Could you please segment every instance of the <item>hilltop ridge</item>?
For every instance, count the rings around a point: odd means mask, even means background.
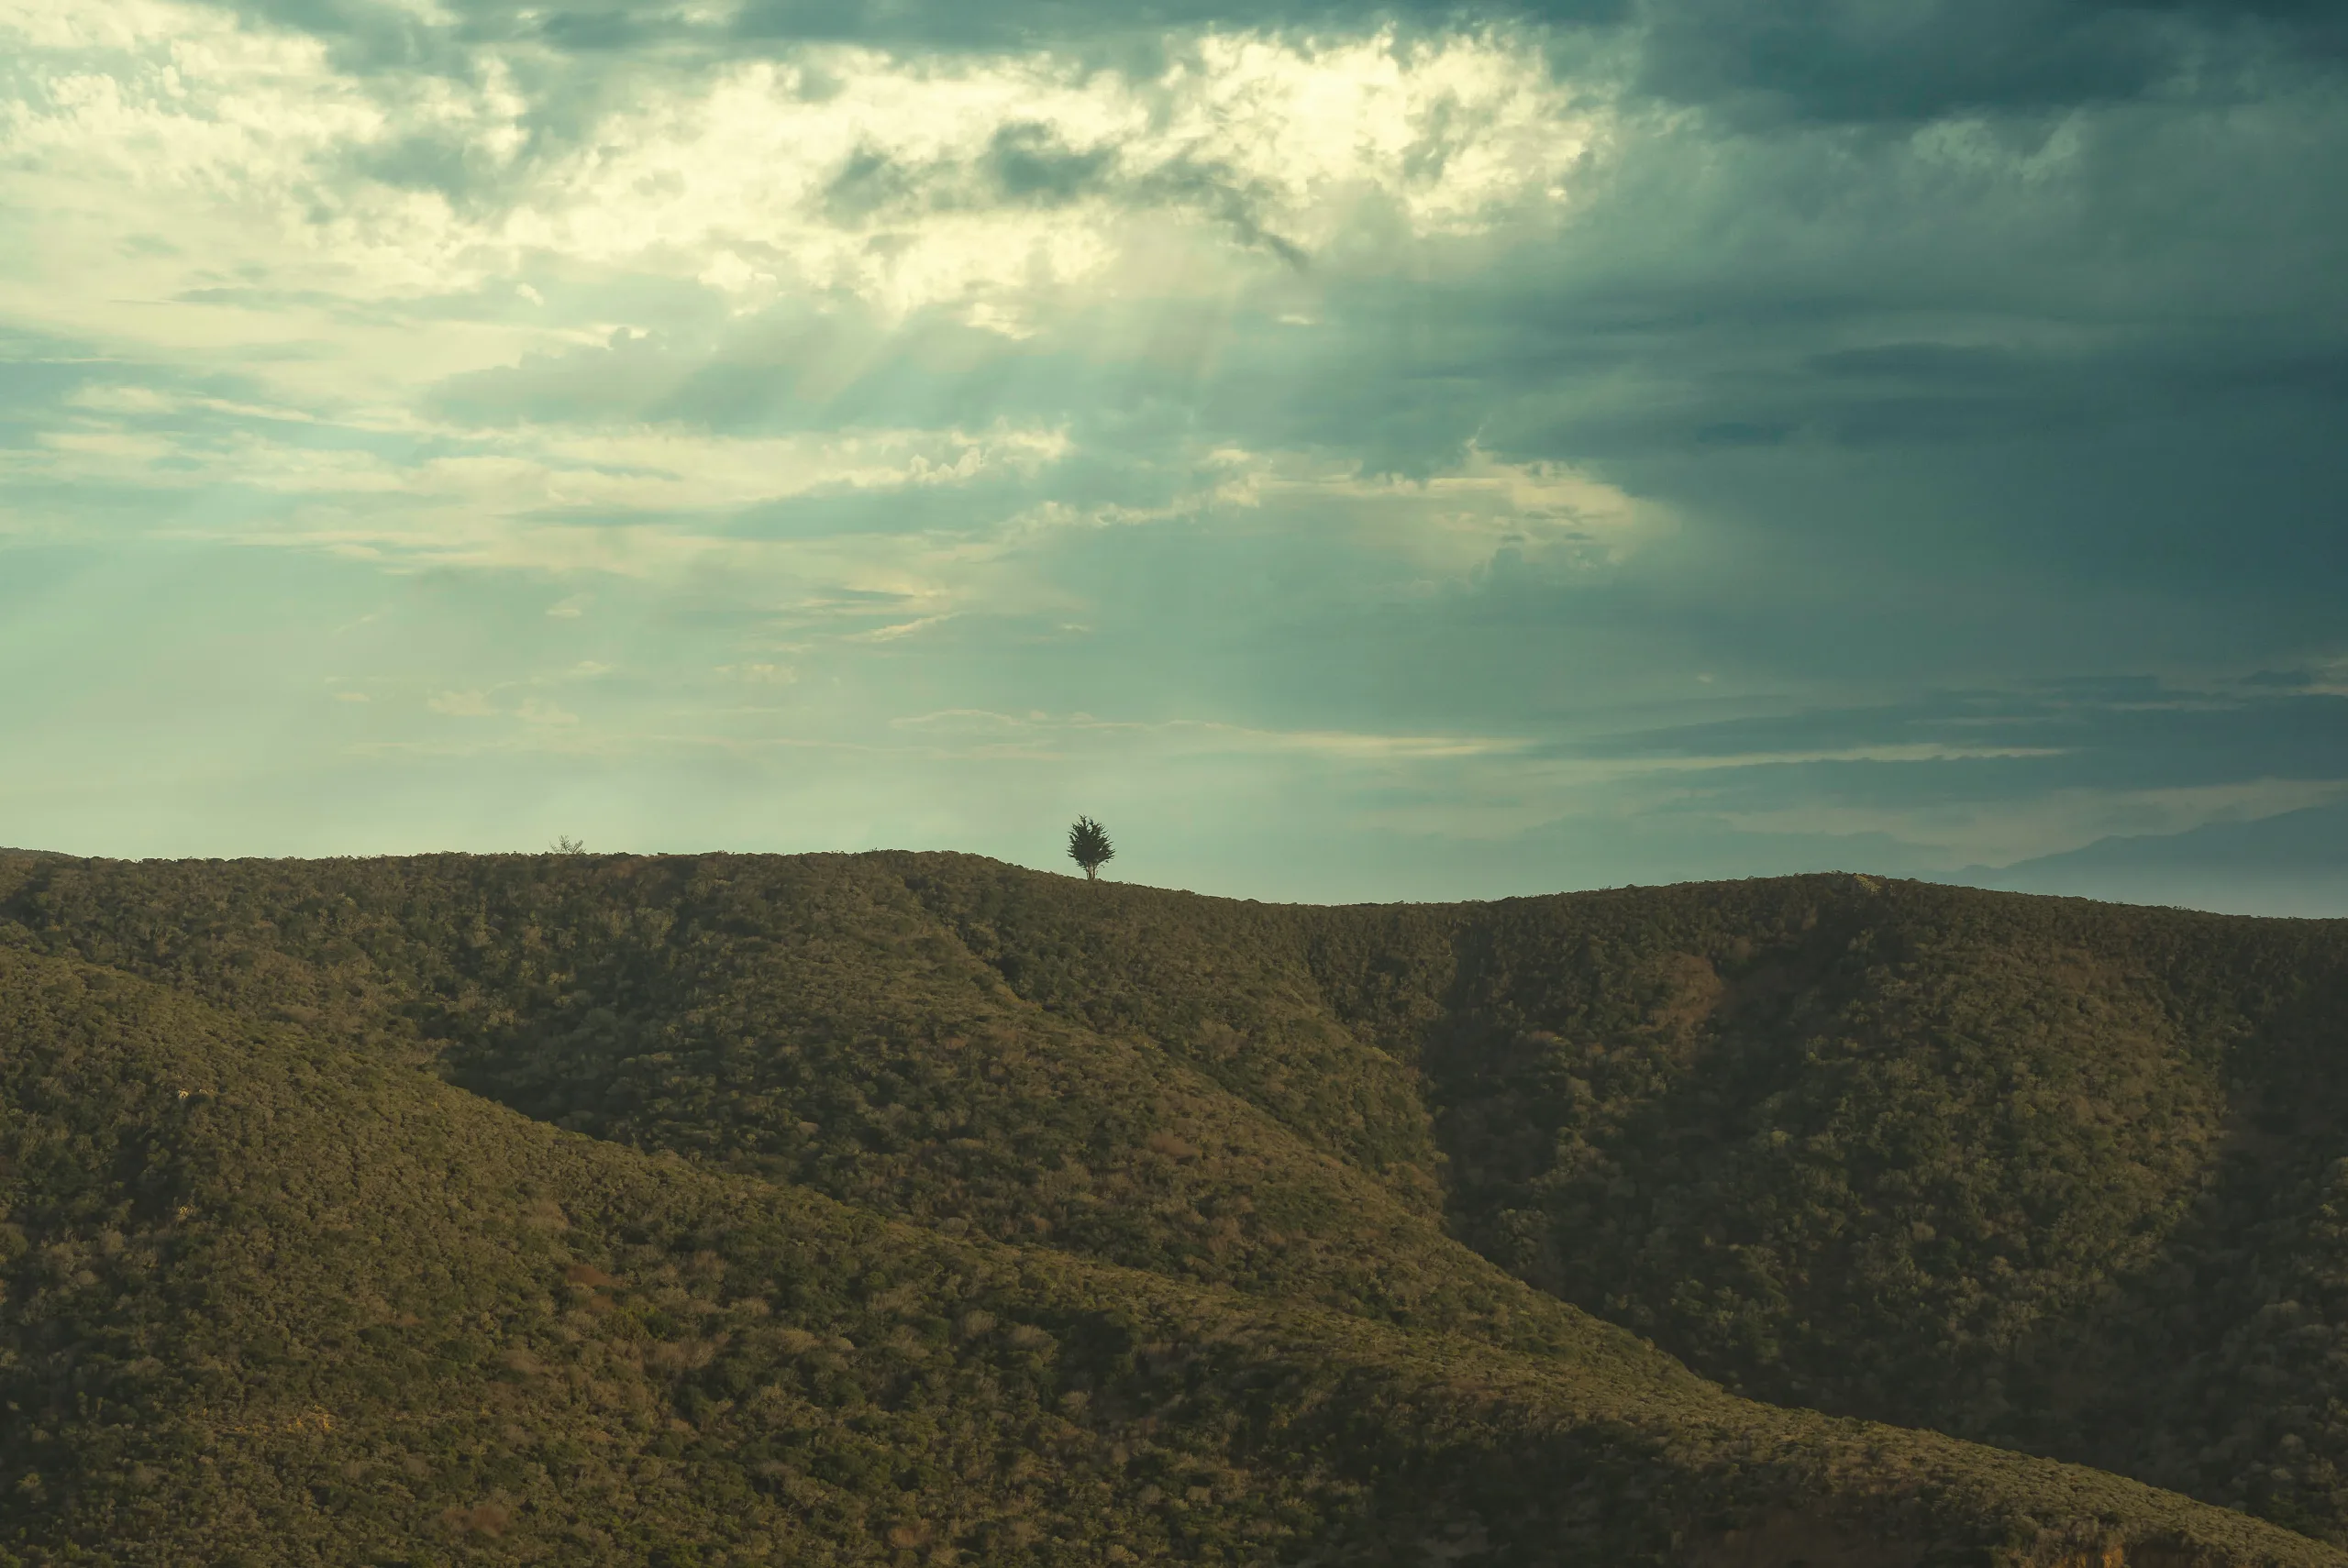
[[[1028,872],[967,856],[448,857],[312,862],[100,862],[0,853],[7,1133],[0,1378],[40,1434],[0,1439],[0,1544],[43,1563],[80,1545],[136,1562],[105,1520],[205,1518],[225,1463],[270,1472],[203,1547],[265,1561],[422,1560],[1266,1560],[2043,1562],[2112,1549],[2208,1563],[2341,1560],[2230,1508],[2337,1541],[2344,1532],[2331,1323],[2348,1319],[2333,1198],[2348,1123],[2332,1076],[2348,928],[2098,906],[1842,876],[1410,907],[1262,906]],[[341,1308],[316,1273],[329,1258],[370,1282]]]

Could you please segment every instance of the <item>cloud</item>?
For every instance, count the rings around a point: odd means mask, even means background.
[[[2348,51],[2348,28],[2314,7],[2281,3],[2127,5],[2103,0],[1939,0],[1893,8],[1844,6],[1807,0],[1767,6],[1746,0],[1675,0],[1654,9],[1645,53],[1645,77],[1657,91],[1697,102],[1740,96],[1776,110],[1827,120],[1912,121],[1984,111],[2046,111],[2130,99],[2199,85],[2224,91],[2258,73]]]
[[[294,313],[269,326],[394,326],[429,303],[471,297],[471,356],[544,335],[536,306],[615,271],[713,292],[737,311],[786,296],[845,290],[896,314],[947,305],[990,323],[1014,324],[1035,310],[1039,293],[1131,271],[1168,227],[1141,221],[1152,208],[1171,212],[1194,265],[1215,265],[1216,237],[1310,249],[1331,240],[1353,205],[1380,200],[1418,233],[1473,231],[1516,204],[1546,200],[1601,134],[1592,115],[1574,116],[1536,61],[1501,39],[1340,38],[1314,47],[1248,36],[1196,38],[1145,81],[1046,54],[913,61],[845,45],[763,59],[641,70],[627,94],[551,106],[523,38],[475,42],[464,74],[345,74],[314,35],[240,27],[211,7],[139,0],[96,20],[20,0],[0,21],[18,44],[9,125],[18,202],[28,198],[84,269],[18,279],[66,293],[41,313],[100,333],[120,328],[119,298]],[[138,230],[172,233],[172,247],[118,243]],[[103,189],[118,193],[104,204],[59,197]],[[148,329],[172,330],[153,304]]]
[[[2270,695],[2179,686],[2149,678],[2110,685],[1946,694],[1888,706],[1822,710],[1666,728],[1611,742],[1612,748],[1667,756],[1808,745],[1825,750],[1910,741],[1920,734],[1964,737],[1977,754],[2036,758],[2043,777],[2071,785],[2196,788],[2240,778],[2327,779],[2348,777],[2348,701],[2335,695]]]
[[[1073,749],[1105,751],[1123,756],[1151,755],[1278,756],[1364,763],[1437,762],[1510,754],[1523,749],[1523,742],[1507,737],[1263,729],[1196,719],[1141,720],[1106,719],[1089,714],[1007,713],[976,709],[955,709],[898,718],[891,726],[901,733],[975,747],[981,754],[1053,756]]]
[[[483,692],[477,690],[439,692],[427,699],[426,705],[432,712],[455,717],[480,718],[497,716],[500,712]]]
[[[972,832],[1079,789],[1145,823],[1248,812],[1262,861],[1316,889],[1382,866],[1421,890],[1866,857],[1926,870],[2315,802],[2340,779],[2342,398],[2348,393],[2348,194],[2325,176],[2348,152],[2337,30],[2307,7],[2019,0],[1879,7],[1697,0],[1515,7],[1002,4],[274,0],[244,6],[0,0],[0,220],[32,242],[0,249],[0,668],[72,671],[64,688],[0,683],[16,748],[96,774],[157,647],[230,648],[179,757],[195,774],[283,744],[264,723],[292,654],[251,654],[268,605],[316,606],[356,705],[311,767],[449,766],[448,778],[627,778],[649,821],[775,822],[773,757],[804,772],[808,823],[844,838]],[[1224,876],[1257,876],[1228,822],[1184,851]]]

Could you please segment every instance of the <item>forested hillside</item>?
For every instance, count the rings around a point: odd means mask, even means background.
[[[2348,925],[2203,916],[1842,877],[1611,892],[1446,909],[1221,910],[1173,920],[1188,904],[1137,891],[1113,920],[1040,896],[1026,878],[1002,874],[974,894],[957,878],[940,910],[1047,1008],[1177,1038],[1233,1018],[1272,1043],[1315,1013],[1416,1069],[1438,1146],[1454,1232],[1524,1279],[1651,1336],[1700,1370],[1756,1397],[1917,1424],[2095,1462],[2339,1539],[2348,1514],[2348,1260],[2337,1210],[2348,1167]]]
[[[956,856],[876,855],[131,864],[0,856],[0,1547],[26,1562],[2088,1562],[2342,1561],[2315,1542],[2118,1478],[1853,1416],[2097,1464],[2337,1541],[2347,1538],[2348,1258],[2331,1206],[2347,1179],[2348,1109],[2332,1068],[2348,940],[2335,926],[2185,915],[1834,877],[1438,907],[1284,909],[1076,880]]]
[[[1274,1065],[1314,1016],[1414,1068],[1440,1153],[1453,1231],[1523,1279],[1650,1336],[1700,1370],[1755,1397],[1935,1428],[2099,1463],[2341,1540],[2348,1516],[2348,922],[2258,921],[1837,877],[1606,892],[1450,908],[1269,910],[1124,889],[1115,914],[1073,905],[1021,873],[922,878],[944,916],[1046,1008],[1168,1038],[1214,1038],[1236,1018]]]

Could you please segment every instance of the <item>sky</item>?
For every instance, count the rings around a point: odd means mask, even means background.
[[[1108,825],[1119,878],[1267,900],[1448,899],[1834,868],[2276,913],[2348,915],[2348,16],[2333,0],[1556,0],[1485,8],[1225,0],[0,0],[0,843],[102,856],[355,855],[441,850],[962,849],[1059,869],[1072,816]]]

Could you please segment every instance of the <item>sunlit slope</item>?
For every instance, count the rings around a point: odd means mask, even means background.
[[[0,1549],[24,1563],[1098,1562],[1961,1562],[2334,1563],[2336,1552],[2268,1527],[2110,1476],[1934,1438],[1736,1401],[1621,1339],[1567,1355],[1532,1355],[875,1219],[808,1193],[551,1129],[307,1024],[255,1022],[114,971],[0,950],[0,1190],[7,1208],[0,1322]]]
[[[1400,1067],[1384,1062],[1390,1110],[1417,1159],[1368,1166],[1337,1142],[1230,1090],[1159,1041],[1130,1030],[1108,1033],[1024,1001],[922,906],[891,866],[870,857],[622,859],[447,857],[413,861],[42,866],[0,906],[29,942],[183,986],[242,1014],[278,1017],[345,1033],[387,1061],[433,1061],[458,1081],[543,1120],[599,1137],[785,1180],[958,1234],[1032,1242],[1180,1277],[1326,1304],[1390,1321],[1467,1330],[1502,1344],[1565,1349],[1619,1336],[1485,1261],[1445,1232],[1425,1114]],[[1320,1027],[1354,1056],[1370,1055],[1325,1021]]]

